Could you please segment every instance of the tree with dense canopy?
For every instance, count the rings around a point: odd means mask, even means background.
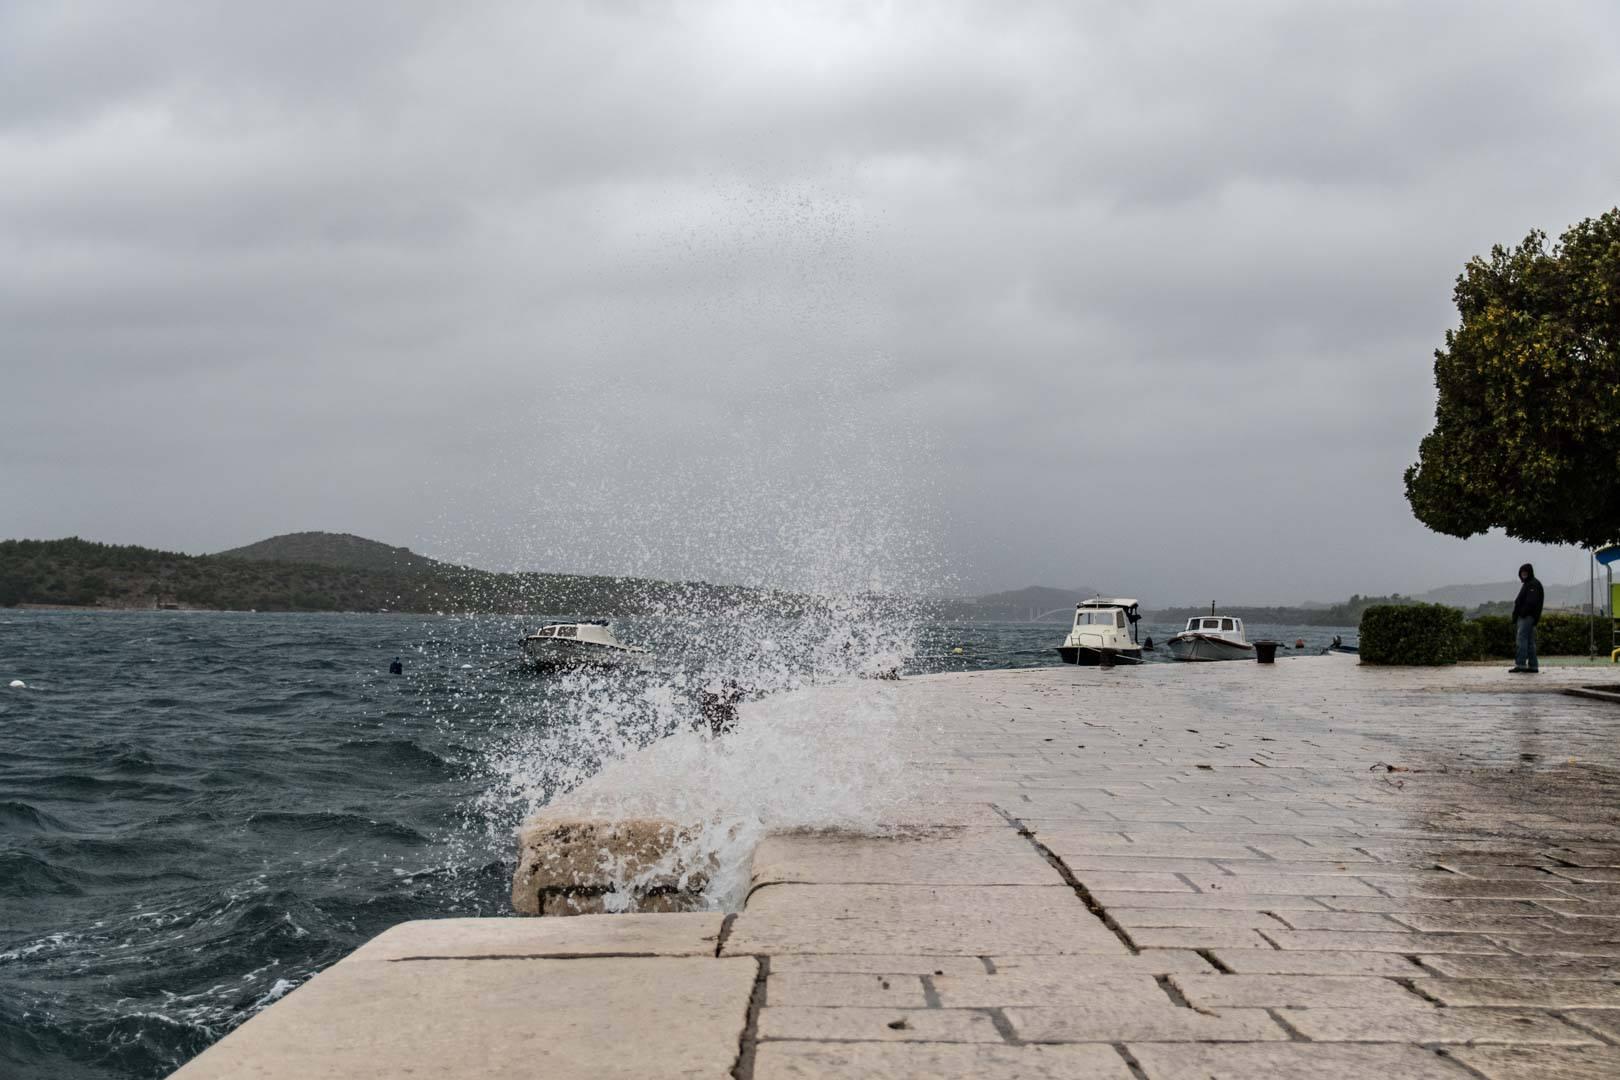
[[[1493,247],[1489,258],[1472,258],[1457,281],[1454,296],[1462,321],[1434,354],[1438,398],[1435,427],[1421,442],[1418,462],[1405,473],[1407,498],[1417,519],[1436,532],[1465,538],[1498,527],[1520,540],[1594,547],[1620,539],[1620,208],[1570,227],[1549,252],[1544,232],[1534,231],[1516,248]]]

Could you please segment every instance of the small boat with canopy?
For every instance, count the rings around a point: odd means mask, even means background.
[[[1189,617],[1185,630],[1171,637],[1166,644],[1174,659],[1184,661],[1253,660],[1256,656],[1255,646],[1247,641],[1242,619],[1217,614],[1212,603],[1210,615]]]
[[[1057,651],[1065,663],[1087,666],[1096,666],[1108,663],[1129,664],[1141,663],[1142,647],[1137,639],[1137,627],[1140,617],[1137,599],[1097,597],[1077,603],[1072,629]]]
[[[591,666],[621,666],[639,663],[651,654],[647,649],[623,643],[616,638],[607,621],[591,621],[547,624],[522,639],[521,646],[524,656],[542,669],[549,670]]]

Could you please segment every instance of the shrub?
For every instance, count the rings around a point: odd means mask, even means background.
[[[1473,641],[1461,610],[1442,604],[1407,604],[1370,606],[1362,615],[1359,627],[1360,659],[1367,664],[1429,666],[1450,664],[1467,655]]]
[[[1547,613],[1539,621],[1537,629],[1537,655],[1587,655],[1590,643],[1588,616],[1568,613]],[[1481,643],[1481,654],[1485,657],[1511,659],[1516,656],[1516,635],[1512,621],[1507,615],[1486,615],[1469,621],[1477,627]],[[1605,645],[1608,639],[1604,635],[1609,633],[1608,619],[1600,618],[1597,623],[1598,644]]]
[[[1514,631],[1511,619],[1505,615],[1485,615],[1468,621],[1475,627],[1480,647],[1478,655],[1482,658],[1511,658],[1516,654]]]
[[[1457,656],[1458,660],[1482,660],[1488,655],[1485,650],[1485,630],[1479,619],[1466,619],[1460,632]]]
[[[1594,626],[1586,615],[1567,613],[1556,613],[1543,616],[1537,627],[1537,654],[1558,655],[1586,655],[1589,651],[1595,629],[1596,642],[1600,647],[1604,645],[1604,634],[1610,630],[1608,619],[1598,618]]]

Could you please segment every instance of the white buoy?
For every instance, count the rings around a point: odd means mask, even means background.
[[[14,679],[9,682],[9,687],[13,689],[26,689],[27,687],[25,681],[18,679]]]

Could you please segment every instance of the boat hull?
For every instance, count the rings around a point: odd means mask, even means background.
[[[580,668],[618,668],[639,666],[645,657],[645,653],[624,648],[615,648],[595,643],[568,639],[547,638],[524,641],[523,650],[525,658],[541,670],[553,671]]]
[[[1256,654],[1253,644],[1232,642],[1221,638],[1199,634],[1183,634],[1172,638],[1165,644],[1174,660],[1204,662],[1210,661],[1253,660]]]
[[[1101,649],[1085,646],[1060,646],[1057,650],[1064,663],[1080,666],[1100,666],[1102,658]],[[1111,650],[1114,654],[1113,663],[1121,665],[1137,664],[1142,662],[1141,650],[1137,648]]]

